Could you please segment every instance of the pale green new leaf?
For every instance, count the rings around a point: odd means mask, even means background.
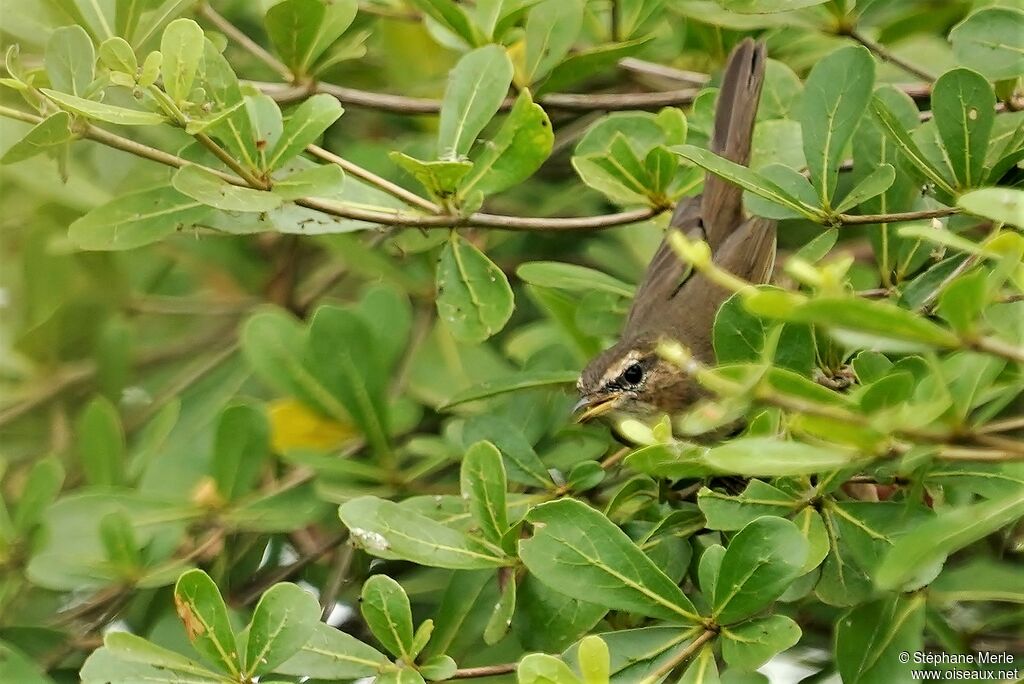
[[[134,126],[140,126],[160,124],[167,120],[159,113],[138,110],[102,103],[59,92],[43,87],[40,91],[63,108],[87,118],[119,125]]]
[[[481,131],[498,110],[505,98],[512,80],[512,65],[505,50],[497,45],[488,45],[472,51],[463,56],[450,74],[441,107],[438,136],[438,154],[441,159],[457,159],[465,156]]]

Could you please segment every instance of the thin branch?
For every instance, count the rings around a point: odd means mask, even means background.
[[[992,337],[981,337],[971,340],[966,341],[973,349],[991,354],[1013,361],[1020,363],[1024,363],[1024,347],[1015,346],[1000,339]]]
[[[697,653],[703,645],[716,637],[718,633],[710,629],[706,629],[677,654],[648,675],[642,682],[642,684],[653,684],[659,681],[666,675],[687,661]]]
[[[643,221],[663,213],[668,207],[641,208],[607,215],[580,217],[522,217],[480,213],[474,213],[467,216],[451,215],[427,215],[392,209],[367,209],[320,198],[305,198],[294,201],[299,205],[330,215],[374,224],[410,228],[443,229],[472,226],[513,231],[568,232],[596,231]],[[193,162],[121,137],[90,125],[83,129],[82,136],[157,162],[178,168]],[[0,105],[0,115],[31,123],[39,123],[42,118]],[[241,186],[248,185],[245,181],[216,169],[200,166],[230,183]]]
[[[494,676],[516,672],[517,663],[505,663],[501,664],[475,667],[463,668],[457,669],[448,679],[469,679]]]
[[[258,81],[244,81],[280,103],[287,103],[300,100],[312,93],[325,93],[333,96],[343,104],[402,114],[437,114],[441,107],[441,100],[406,96],[362,90],[328,83],[317,83],[310,87]],[[570,111],[610,111],[658,109],[667,106],[677,106],[691,104],[699,92],[699,88],[686,88],[666,91],[634,93],[554,93],[541,96],[537,101],[546,108]],[[501,104],[500,111],[508,111],[516,99],[509,97]]]
[[[204,3],[199,6],[198,14],[209,22],[216,28],[240,46],[273,70],[286,81],[291,82],[294,78],[289,68],[269,52],[215,10],[208,3]]]
[[[441,208],[437,205],[404,188],[325,149],[316,145],[310,145],[305,149],[310,155],[327,162],[338,165],[346,172],[371,184],[411,206],[420,208],[432,213],[441,213]]]
[[[21,416],[55,399],[65,393],[91,382],[97,374],[97,366],[92,360],[69,365],[51,374],[47,383],[38,388],[28,396],[14,403],[0,409],[0,427],[5,426]],[[143,352],[133,362],[134,367],[140,368],[176,360],[193,355],[198,351],[208,348],[225,337],[225,329],[218,327],[214,331],[181,341],[169,346]]]
[[[619,60],[618,67],[629,72],[664,79],[697,87],[705,86],[711,80],[707,74],[679,69],[669,66],[630,57]]]
[[[935,78],[932,74],[900,58],[883,46],[854,29],[849,29],[845,34],[874,53],[881,59],[901,68],[906,71],[928,82],[934,82]]]
[[[836,217],[841,224],[845,226],[903,222],[940,218],[960,213],[960,209],[956,207],[942,207],[944,208],[889,214],[866,214],[862,215],[840,214]]]
[[[198,133],[193,136],[199,142],[218,158],[222,162],[233,171],[251,187],[260,190],[268,190],[270,186],[267,182],[256,177],[223,148],[211,138],[204,133]]]
[[[998,420],[977,428],[976,432],[983,434],[1014,431],[1015,430],[1024,429],[1024,416],[1014,416]]]
[[[272,585],[292,577],[330,551],[346,541],[349,533],[345,531],[328,538],[313,549],[288,565],[279,567],[255,579],[241,590],[240,594],[231,598],[230,603],[235,606],[244,606],[256,600]]]

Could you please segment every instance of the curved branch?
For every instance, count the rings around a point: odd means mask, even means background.
[[[280,103],[288,103],[300,100],[314,93],[323,93],[331,95],[347,106],[356,106],[402,114],[437,114],[441,107],[441,100],[367,91],[333,84],[319,82],[309,85],[293,85],[256,81],[244,81]],[[570,111],[611,111],[657,109],[662,107],[692,104],[700,88],[685,88],[667,91],[632,93],[554,93],[541,96],[537,101],[546,108]],[[508,111],[514,103],[514,98],[509,97],[502,103],[500,111]]]
[[[374,224],[412,228],[452,228],[473,226],[514,231],[594,231],[639,222],[654,217],[665,211],[667,207],[649,207],[600,216],[543,218],[509,216],[475,212],[467,216],[453,215],[427,215],[403,210],[383,209],[367,209],[320,198],[304,198],[296,200],[296,204],[330,215]],[[136,142],[90,125],[85,125],[80,132],[80,136],[162,164],[177,168],[193,163],[183,158]],[[44,118],[0,105],[0,115],[32,124],[39,124]],[[251,187],[243,179],[213,168],[201,166],[233,185]]]
[[[837,217],[841,224],[846,226],[904,222],[945,217],[960,213],[960,209],[956,207],[944,207],[936,209],[888,214],[867,214],[861,215],[841,214]]]

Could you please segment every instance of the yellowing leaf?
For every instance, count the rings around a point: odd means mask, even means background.
[[[274,451],[280,453],[296,448],[331,449],[358,436],[357,432],[351,424],[341,423],[321,416],[311,411],[298,401],[293,399],[281,399],[272,403],[269,408],[269,416],[271,427],[271,443]]]

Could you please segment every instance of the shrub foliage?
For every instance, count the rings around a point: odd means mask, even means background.
[[[900,653],[1019,653],[1022,623],[1024,284],[1024,100],[1024,13],[1015,2],[823,0],[357,0],[198,3],[193,0],[21,0],[2,12],[7,74],[1,79],[4,287],[0,566],[0,680],[12,682],[323,682],[375,677],[380,684],[479,678],[529,684],[766,682],[755,670],[779,654],[817,678],[836,672],[845,683],[909,681],[909,669],[997,669],[1005,664],[902,663]],[[717,269],[703,243],[672,237],[677,254],[733,293],[714,321],[715,366],[668,341],[661,352],[704,385],[705,397],[682,415],[574,425],[571,387],[582,365],[615,338],[636,283],[678,200],[697,194],[707,172],[743,187],[749,212],[779,220],[780,250],[773,285],[755,287]],[[748,34],[766,39],[770,56],[750,169],[707,151],[719,69],[730,47]]]

